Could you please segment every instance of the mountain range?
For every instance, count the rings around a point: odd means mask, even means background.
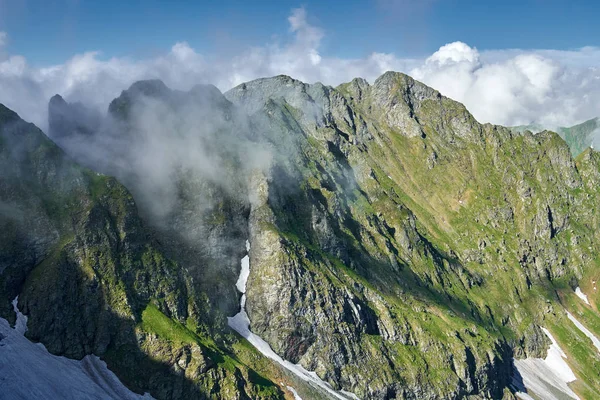
[[[463,105],[402,73],[386,72],[371,84],[360,77],[337,87],[304,83],[284,75],[251,81],[223,93],[211,85],[197,85],[187,92],[174,90],[157,80],[135,82],[101,113],[80,103],[69,103],[57,95],[50,100],[48,135],[0,105],[0,316],[29,340],[43,345],[49,368],[64,357],[95,365],[85,380],[111,382],[111,390],[88,391],[85,398],[120,398],[118,392],[161,399],[427,399],[600,398],[600,299],[595,285],[600,277],[600,154],[586,145],[582,127],[557,134],[478,123]],[[13,374],[0,398],[28,398],[33,388],[56,387],[56,374],[34,379]],[[11,327],[0,330],[0,377],[17,351],[32,352]],[[66,383],[63,397],[84,398]]]

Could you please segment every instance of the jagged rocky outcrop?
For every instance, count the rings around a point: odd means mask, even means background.
[[[590,149],[574,160],[565,142],[554,132],[518,134],[508,128],[478,123],[462,105],[403,74],[388,72],[371,84],[360,78],[334,88],[317,83],[310,85],[285,76],[249,81],[222,94],[213,86],[197,86],[188,92],[172,91],[160,81],[138,81],[111,103],[108,114],[91,129],[79,129],[78,108],[55,98],[50,108],[51,136],[72,158],[91,169],[114,176],[129,189],[136,204],[118,182],[86,172],[91,178],[68,177],[82,186],[70,195],[79,206],[69,210],[68,237],[52,219],[34,218],[25,237],[11,236],[10,256],[27,260],[33,272],[2,274],[7,299],[22,293],[23,309],[31,314],[31,337],[48,345],[51,351],[76,357],[102,352],[123,382],[158,398],[210,397],[239,398],[282,397],[289,376],[244,345],[227,327],[224,319],[239,312],[239,295],[235,287],[246,238],[251,242],[246,308],[254,331],[282,357],[315,372],[335,389],[347,391],[362,399],[417,399],[512,398],[513,358],[543,357],[550,343],[540,327],[551,329],[564,346],[576,328],[568,326],[563,309],[570,306],[572,288],[597,278],[599,157]],[[582,394],[600,395],[600,377],[585,371],[596,360],[573,347],[570,351]],[[172,372],[150,387],[129,370],[154,371],[155,365],[141,363],[132,353],[157,359]],[[35,192],[23,192],[19,201],[41,202],[43,194],[55,199],[61,180]],[[304,399],[320,396],[300,382],[293,382]],[[255,377],[259,372],[280,385],[281,390]],[[68,311],[84,303],[86,312],[71,316]],[[137,342],[135,346],[116,331],[130,332]],[[104,313],[106,309],[120,317],[118,325]],[[36,278],[37,265],[45,265],[43,279]],[[52,305],[40,300],[51,296]]]

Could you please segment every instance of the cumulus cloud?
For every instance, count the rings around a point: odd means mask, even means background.
[[[558,52],[546,51],[528,51],[510,50],[503,54],[497,51],[489,57],[463,43],[457,42],[443,46],[425,61],[423,65],[413,69],[411,73],[414,77],[436,88],[446,95],[463,102],[480,121],[511,125],[537,123],[550,128],[577,123],[600,114],[600,70],[586,64],[598,55],[589,48],[576,52],[562,52],[562,56],[568,55],[565,62]],[[580,58],[579,62],[574,62],[573,58]],[[490,57],[493,61],[485,60]]]
[[[536,122],[550,127],[573,124],[600,115],[600,68],[600,48],[590,47],[568,51],[511,49],[482,52],[462,42],[448,43],[426,59],[407,59],[388,53],[375,53],[356,59],[331,57],[321,53],[320,48],[325,32],[310,23],[305,8],[293,9],[288,19],[291,39],[277,38],[263,46],[250,48],[232,57],[223,57],[217,54],[200,54],[185,42],[175,43],[168,53],[157,57],[139,60],[120,58],[103,59],[99,52],[89,52],[76,55],[62,64],[40,68],[31,67],[25,58],[18,55],[8,55],[0,60],[0,102],[20,113],[25,118],[45,128],[47,124],[47,100],[58,92],[70,101],[81,101],[105,111],[109,102],[134,81],[158,77],[171,87],[186,90],[198,83],[212,83],[224,91],[243,82],[260,77],[286,74],[310,83],[319,81],[333,86],[360,76],[371,82],[388,69],[405,72],[439,90],[444,94],[464,103],[479,121],[508,125],[524,124]]]

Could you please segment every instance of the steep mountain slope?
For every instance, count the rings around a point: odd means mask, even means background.
[[[129,364],[114,362],[116,374],[133,388],[163,399],[210,395],[223,398],[283,396],[289,381],[304,398],[331,397],[327,392],[298,380],[252,350],[227,327],[227,318],[239,312],[238,273],[248,239],[250,272],[245,290],[250,329],[282,358],[318,375],[343,397],[367,399],[511,398],[514,384],[521,379],[512,359],[544,358],[552,342],[541,328],[546,328],[564,351],[576,379],[570,387],[583,398],[600,397],[599,357],[590,340],[566,315],[568,309],[592,332],[600,336],[600,321],[595,283],[600,277],[598,250],[600,156],[588,149],[574,161],[565,142],[553,132],[515,134],[509,128],[479,124],[463,106],[403,74],[388,72],[371,84],[359,78],[335,88],[319,84],[309,85],[285,76],[247,82],[222,95],[214,86],[197,86],[189,92],[172,91],[159,81],[139,81],[112,102],[107,116],[101,120],[55,97],[50,105],[51,137],[76,160],[92,169],[115,176],[132,192],[145,227],[134,217],[136,231],[150,231],[134,245],[117,240],[115,258],[136,259],[132,249],[150,245],[162,263],[128,267],[121,286],[133,305],[126,315],[135,322],[136,335],[148,323],[159,328],[139,347],[188,379],[181,383],[166,379],[160,384],[129,378]],[[232,359],[206,371],[188,367],[176,342],[208,348]],[[31,315],[33,338],[51,344],[55,337],[42,319]],[[81,335],[106,325],[98,318],[83,325],[70,324],[63,329],[70,335]],[[243,363],[281,385],[281,389],[256,380]],[[62,275],[44,278],[48,295],[56,292]],[[26,283],[23,297],[25,313],[35,313],[40,304],[30,302]],[[80,235],[95,235],[101,224],[87,224]],[[89,345],[71,356],[103,351]],[[22,277],[9,283],[18,287],[4,298],[18,295]],[[590,301],[586,305],[573,291],[579,287]],[[56,309],[44,313],[58,322],[62,317]],[[131,350],[121,346],[120,359],[129,360]],[[64,354],[73,347],[64,345],[49,350]],[[121,198],[113,193],[98,199],[106,202]],[[38,201],[41,192],[22,194]],[[148,278],[128,280],[134,274],[146,274]],[[37,236],[51,237],[49,227]],[[89,265],[103,263],[99,255]],[[110,368],[110,350],[105,353]]]
[[[600,118],[594,118],[580,124],[569,127],[560,127],[555,130],[565,141],[571,150],[574,157],[578,156],[580,154],[587,148],[594,145],[598,135],[600,134]],[[527,130],[535,133],[543,131],[545,129],[538,125],[526,125],[514,127],[511,129],[521,133]]]
[[[265,107],[273,126],[282,126],[306,138],[297,149],[299,172],[280,179],[272,176],[262,206],[251,211],[252,265],[261,270],[249,279],[248,308],[253,326],[277,351],[364,397],[460,397],[470,394],[498,397],[510,379],[512,351],[518,356],[542,356],[548,343],[537,325],[549,320],[565,320],[561,312],[546,304],[559,300],[554,289],[597,269],[595,197],[582,191],[583,182],[565,144],[553,133],[519,136],[504,128],[478,124],[462,106],[402,74],[387,73],[371,86],[359,79],[334,90],[320,85],[308,85],[283,77],[246,83],[225,95],[251,112]],[[296,191],[292,193],[277,187],[295,180]],[[590,380],[597,389],[597,377]]]

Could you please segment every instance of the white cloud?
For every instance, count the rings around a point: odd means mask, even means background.
[[[2,31],[0,31],[0,47],[1,47],[5,46],[7,39],[7,33]]]
[[[443,46],[436,52],[426,60],[426,64],[430,65],[435,64],[439,66],[464,62],[477,65],[479,61],[479,54],[477,50],[461,42],[454,42]]]
[[[537,122],[551,126],[572,124],[600,115],[600,60],[600,48],[590,47],[570,51],[509,49],[482,52],[461,42],[448,43],[426,59],[403,59],[389,53],[373,53],[363,58],[353,59],[330,57],[318,51],[325,31],[309,23],[305,8],[292,10],[288,20],[292,37],[290,41],[275,40],[260,47],[253,47],[233,57],[197,53],[187,42],[176,43],[168,53],[154,58],[139,60],[124,58],[102,59],[100,53],[92,52],[76,55],[63,64],[41,68],[32,67],[20,55],[8,55],[0,61],[0,101],[41,127],[46,127],[47,100],[58,92],[71,101],[81,101],[105,109],[110,101],[133,82],[140,79],[159,78],[172,88],[187,89],[198,83],[213,83],[223,91],[245,81],[260,77],[285,74],[307,82],[321,81],[326,84],[335,85],[359,76],[371,81],[389,69],[405,72],[439,90],[446,95],[464,103],[479,121],[510,125]],[[0,43],[4,42],[7,35],[0,35]]]
[[[522,51],[518,50],[496,51],[489,55],[481,54],[475,49],[459,42],[446,45],[427,59],[423,65],[412,70],[411,74],[416,78],[436,88],[446,95],[463,102],[480,121],[509,125],[525,124],[535,122],[550,127],[573,124],[600,115],[600,70],[591,66],[591,60],[597,57],[599,53],[597,49],[585,48],[578,51],[560,52],[556,51]]]
[[[310,25],[307,20],[307,16],[305,8],[292,9],[292,14],[288,17],[288,21],[290,24],[290,31],[297,34],[297,41],[307,47],[312,49],[316,49],[324,35],[324,32],[320,28]]]

